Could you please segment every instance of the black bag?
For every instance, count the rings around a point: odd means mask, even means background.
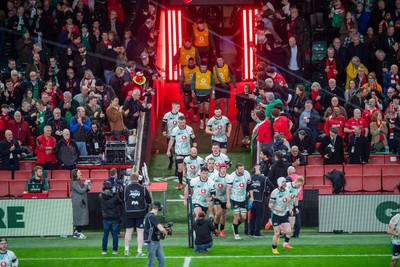
[[[332,183],[333,191],[334,194],[338,194],[342,191],[344,186],[346,183],[344,172],[333,169],[332,171],[325,174],[324,176],[328,178],[331,182]]]

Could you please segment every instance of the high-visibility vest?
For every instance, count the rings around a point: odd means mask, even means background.
[[[215,65],[213,69],[214,79],[216,84],[220,84],[220,80],[226,84],[230,82],[230,78],[228,65],[226,64],[224,64],[223,67],[220,68],[216,66]],[[221,80],[218,79],[217,74],[216,68],[218,68],[218,75],[220,79]]]
[[[196,58],[196,52],[195,47],[191,46],[191,48],[190,49],[186,49],[183,45],[180,49],[179,60],[179,64],[185,66],[189,65],[188,64],[188,59],[191,58],[197,59]]]
[[[192,82],[193,76],[196,71],[200,71],[198,66],[195,66],[195,68],[191,69],[187,66],[186,65],[183,69],[184,80],[184,84],[186,85],[190,85]]]
[[[201,71],[196,71],[195,74],[196,75],[195,88],[197,90],[207,90],[211,89],[211,73],[208,69],[205,73],[199,72]]]
[[[197,25],[198,24],[194,24],[193,26],[194,36],[194,46],[197,47],[205,47],[209,46],[209,33],[207,24],[205,22],[204,26],[204,30],[203,31],[199,31]]]

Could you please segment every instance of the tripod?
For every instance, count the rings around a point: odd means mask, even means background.
[[[242,109],[238,109],[238,125],[236,127],[234,136],[231,148],[233,148],[234,144],[238,145],[239,138],[241,129],[243,127],[242,124],[243,123],[247,125],[247,122],[246,117]]]

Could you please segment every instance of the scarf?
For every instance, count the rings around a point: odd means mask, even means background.
[[[312,100],[314,104],[314,109],[318,110],[322,110],[322,107],[319,99],[319,101],[314,100],[319,96],[320,96],[320,91],[311,90],[312,96]]]
[[[329,68],[329,70],[327,74],[327,78],[328,80],[331,79],[336,79],[336,74],[334,74],[334,70],[337,70],[336,63],[336,61],[333,57],[333,60],[329,60],[329,58],[326,58],[326,61],[325,66]]]
[[[383,121],[378,121],[378,119],[375,123],[378,128],[381,126],[382,122]],[[384,141],[384,136],[382,132],[380,130],[380,141]]]
[[[389,119],[389,139],[394,139],[394,129],[395,131],[396,118],[392,119]]]

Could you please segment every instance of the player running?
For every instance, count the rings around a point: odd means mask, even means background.
[[[235,172],[231,173],[226,179],[227,186],[226,193],[226,197],[228,201],[227,204],[227,208],[232,208],[233,214],[234,212],[233,223],[234,236],[236,240],[241,239],[238,232],[238,228],[240,224],[246,220],[247,212],[247,190],[250,194],[250,201],[253,202],[253,193],[251,183],[251,177],[249,172],[244,169],[244,165],[241,163],[237,163]]]
[[[291,225],[291,230],[293,230],[295,224],[296,216],[300,213],[298,205],[299,201],[298,197],[301,191],[301,188],[304,184],[304,177],[302,176],[298,176],[294,182],[287,182],[286,190],[289,192],[290,205],[293,209],[291,214],[288,213],[290,225]]]
[[[398,260],[400,256],[400,203],[398,206],[398,213],[392,217],[389,223],[387,233],[392,235],[391,236],[391,241],[392,259],[390,265],[390,267],[395,267],[397,264]]]
[[[226,192],[227,182],[226,184],[227,170],[228,166],[224,162],[220,166],[219,172],[211,176],[210,179],[214,182],[216,194],[213,200],[214,208],[215,212],[214,223],[216,231],[221,237],[225,237],[225,233],[224,229],[226,220],[226,213],[227,203]],[[219,224],[221,225],[219,229]]]
[[[290,239],[291,230],[289,221],[288,220],[288,212],[292,214],[292,208],[290,205],[289,197],[289,193],[286,189],[286,180],[283,176],[277,179],[278,188],[274,189],[271,195],[269,203],[269,207],[273,213],[272,218],[272,223],[274,230],[274,235],[272,241],[272,254],[279,254],[277,247],[278,239],[281,233],[281,232],[286,235],[285,242],[282,247],[290,249],[292,248],[288,243]]]
[[[190,155],[184,158],[184,175],[186,179],[190,180],[196,176],[197,176],[197,172],[199,172],[201,167],[204,165],[204,161],[198,154],[197,148],[193,147],[192,149],[191,147]]]
[[[208,134],[211,134],[211,140],[213,144],[218,143],[222,153],[225,154],[227,153],[227,140],[230,136],[232,128],[232,125],[227,117],[222,115],[222,111],[220,107],[216,107],[214,111],[215,115],[211,118],[209,120],[206,126],[205,132]]]

